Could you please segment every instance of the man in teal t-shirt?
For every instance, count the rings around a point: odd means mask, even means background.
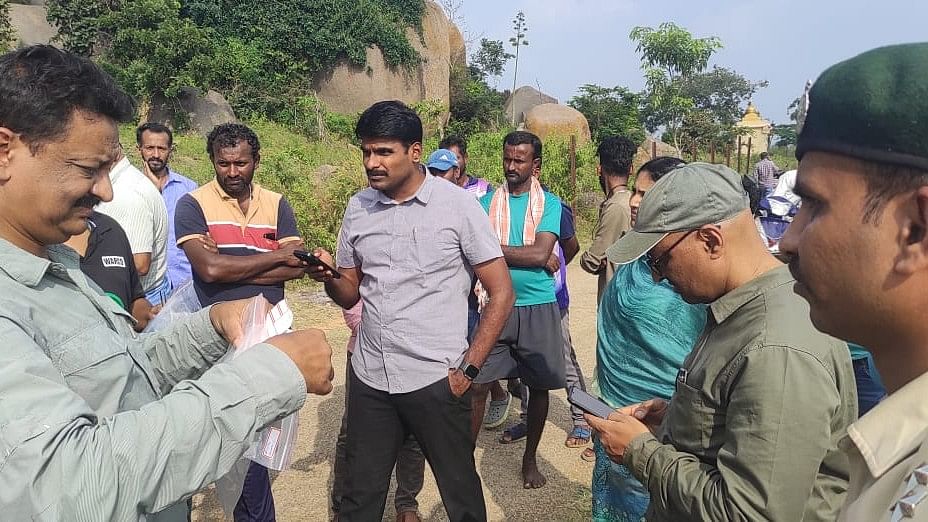
[[[506,135],[503,146],[503,162],[506,184],[481,198],[481,203],[490,216],[491,224],[501,240],[502,250],[509,268],[516,297],[515,305],[497,343],[474,381],[474,437],[479,433],[489,384],[501,379],[519,377],[529,389],[526,442],[522,465],[523,484],[525,488],[540,488],[547,481],[537,468],[536,453],[548,412],[549,390],[563,388],[565,384],[565,363],[560,313],[555,294],[554,273],[558,268],[558,259],[553,250],[560,233],[561,204],[557,198],[542,189],[536,175],[541,169],[542,142],[532,133],[517,131]]]

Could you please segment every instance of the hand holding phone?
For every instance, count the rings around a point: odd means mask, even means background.
[[[591,395],[576,385],[570,388],[568,396],[568,401],[573,405],[590,414],[603,419],[607,419],[611,413],[616,410],[601,400]]]
[[[293,253],[294,256],[312,266],[322,267],[325,270],[331,272],[333,278],[340,279],[341,275],[336,269],[324,262],[312,253],[300,250],[295,250]]]

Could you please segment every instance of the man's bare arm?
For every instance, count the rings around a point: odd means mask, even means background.
[[[507,266],[518,267],[544,268],[546,266],[558,237],[554,234],[549,232],[542,232],[537,234],[535,243],[531,245],[518,247],[502,246],[502,249]]]
[[[302,248],[302,242],[296,241],[285,244],[279,250],[247,256],[236,256],[220,254],[205,247],[201,241],[191,239],[181,245],[189,260],[193,269],[202,280],[208,283],[237,283],[274,284],[301,277],[306,266],[292,254],[293,250]]]
[[[483,310],[471,344],[465,356],[465,361],[478,367],[482,365],[496,342],[509,317],[515,298],[508,267],[502,258],[497,258],[473,267],[475,273],[489,296],[489,301]]]

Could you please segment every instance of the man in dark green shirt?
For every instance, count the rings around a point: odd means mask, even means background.
[[[586,416],[612,459],[626,465],[651,493],[647,520],[834,520],[846,491],[848,462],[836,444],[857,414],[854,376],[846,344],[815,330],[808,317],[808,304],[792,291],[794,281],[786,268],[757,241],[756,231],[739,175],[725,166],[696,163],[678,168],[659,180],[641,202],[635,228],[609,249],[608,257],[619,265],[645,256],[656,280],[666,278],[688,303],[709,303],[709,321],[678,375],[671,403],[656,399],[617,410],[606,420]]]

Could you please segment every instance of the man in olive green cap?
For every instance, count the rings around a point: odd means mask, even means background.
[[[827,69],[811,89],[809,110],[797,144],[798,170],[796,192],[803,200],[802,208],[780,244],[782,252],[792,256],[790,268],[797,280],[796,291],[809,302],[812,323],[823,331],[869,348],[890,395],[848,428],[848,434],[839,444],[850,457],[851,480],[841,521],[928,520],[928,290],[928,54],[928,42],[877,48]]]
[[[678,374],[670,404],[657,399],[619,409],[606,420],[587,416],[611,459],[626,466],[648,489],[651,496],[647,520],[735,520],[820,521],[835,520],[847,486],[847,459],[836,444],[856,415],[856,398],[853,371],[846,344],[815,330],[808,317],[808,304],[792,290],[794,282],[787,269],[757,239],[756,230],[740,175],[725,166],[693,163],[675,169],[660,179],[642,199],[634,228],[607,251],[610,260],[620,265],[645,256],[656,280],[666,278],[688,303],[709,303],[709,317],[703,333]]]

